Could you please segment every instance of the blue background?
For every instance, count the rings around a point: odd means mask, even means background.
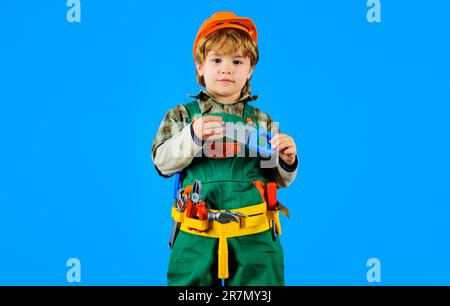
[[[449,105],[450,63],[448,1],[382,1],[382,23],[368,23],[366,1],[195,1],[81,1],[81,23],[68,23],[66,1],[18,1],[6,0],[0,7],[0,285],[66,285],[67,259],[74,257],[81,261],[81,285],[164,285],[170,251],[167,246],[171,224],[170,213],[173,179],[163,179],[157,175],[150,158],[151,144],[161,120],[169,108],[191,100],[185,94],[198,92],[192,59],[192,45],[197,30],[203,20],[218,10],[227,10],[255,19],[259,32],[261,58],[252,80],[253,92],[261,95],[254,105],[268,112],[296,140],[301,162],[297,179],[290,187],[279,191],[280,201],[290,207],[291,220],[283,219],[286,285],[366,285],[367,259],[374,257],[381,261],[381,285],[450,285],[449,247],[450,219]]]

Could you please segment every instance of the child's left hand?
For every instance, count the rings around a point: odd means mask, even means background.
[[[286,164],[291,165],[295,162],[296,154],[297,154],[296,145],[293,139],[293,138],[286,134],[282,134],[278,133],[268,142],[271,144],[272,149],[279,152],[279,156]]]

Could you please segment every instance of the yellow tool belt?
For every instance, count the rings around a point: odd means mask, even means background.
[[[185,211],[179,213],[175,207],[172,210],[172,216],[174,220],[181,223],[181,230],[185,232],[197,235],[214,238],[219,238],[218,259],[218,278],[225,279],[229,277],[228,268],[228,255],[227,238],[254,234],[266,231],[275,224],[277,234],[281,236],[281,229],[278,210],[272,211],[267,211],[267,205],[266,202],[259,204],[228,211],[233,212],[237,212],[249,216],[239,218],[240,222],[230,222],[223,225],[217,221],[202,221],[192,218],[185,217]],[[219,212],[219,210],[207,210],[210,212]]]

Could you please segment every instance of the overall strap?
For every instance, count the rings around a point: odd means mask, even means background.
[[[247,103],[248,102],[244,102],[244,108],[243,115],[243,119],[247,122],[248,122],[250,118],[251,121],[249,122],[254,122],[257,128],[258,126],[258,122],[256,122],[255,115],[255,108]]]
[[[201,110],[199,104],[200,102],[196,100],[191,102],[184,105],[186,108],[189,115],[188,123],[190,123],[194,117],[202,115],[201,114]],[[244,120],[247,120],[247,118],[251,119],[251,122],[254,122],[258,127],[258,122],[256,122],[255,115],[255,108],[247,103],[248,102],[244,102],[244,106],[243,117]]]
[[[189,116],[188,123],[190,123],[194,117],[202,115],[201,114],[201,109],[200,111],[199,101],[195,100],[197,101],[193,101],[184,105],[186,108],[188,112]]]

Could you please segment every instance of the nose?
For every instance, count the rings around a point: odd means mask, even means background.
[[[220,73],[223,74],[231,74],[231,65],[228,63],[224,61],[221,66],[220,69]]]

